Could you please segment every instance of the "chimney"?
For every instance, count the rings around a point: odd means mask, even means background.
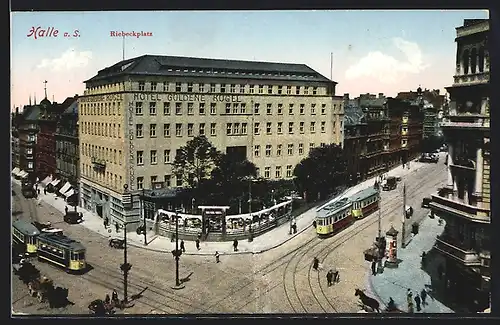
[[[343,98],[345,100],[349,100],[349,93],[344,93]]]
[[[379,98],[384,98],[384,93],[379,93],[378,96],[379,94]]]

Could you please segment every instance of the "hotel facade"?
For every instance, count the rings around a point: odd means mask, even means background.
[[[259,176],[268,179],[292,179],[295,165],[308,156],[309,149],[330,143],[343,144],[343,102],[341,96],[335,96],[336,83],[305,65],[146,55],[120,62],[99,72],[96,76],[86,81],[86,89],[83,96],[79,98],[79,135],[80,141],[81,205],[118,224],[139,218],[139,191],[162,181],[165,188],[184,186],[173,174],[172,166],[177,150],[197,135],[205,135],[218,150],[243,156],[257,166]],[[125,183],[133,196],[133,209],[125,212],[121,201]]]

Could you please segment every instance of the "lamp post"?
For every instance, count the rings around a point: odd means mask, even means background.
[[[406,183],[403,183],[403,211],[402,228],[401,247],[401,248],[405,248],[405,239],[406,215]]]
[[[147,241],[146,228],[147,230],[146,221],[146,204],[147,203],[143,202],[145,197],[145,190],[143,187],[142,191],[141,204],[141,211],[143,215],[143,223],[144,245],[146,246],[148,245]],[[149,211],[149,203],[148,206],[148,213]]]
[[[176,244],[175,249],[175,267],[175,286],[172,287],[173,289],[178,290],[184,288],[185,286],[180,283],[179,274],[179,261],[181,253],[179,249],[178,234],[178,214],[180,210],[176,208],[176,213],[175,218],[176,216],[175,226],[176,224],[175,233]]]
[[[132,307],[134,305],[129,303],[128,298],[128,274],[131,269],[132,265],[128,263],[127,248],[127,224],[126,220],[123,224],[124,234],[124,260],[123,264],[121,264],[120,268],[123,272],[124,297],[123,302],[123,307],[126,308]],[[132,195],[128,190],[128,186],[126,183],[123,187],[124,189],[124,193],[122,196],[122,203],[125,211],[130,211],[132,208]]]

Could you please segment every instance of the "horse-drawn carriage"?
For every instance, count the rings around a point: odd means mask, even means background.
[[[372,312],[376,312],[380,313],[380,304],[377,300],[366,295],[363,290],[357,289],[355,291],[355,296],[359,297],[359,305],[361,308],[360,312],[367,313]],[[403,313],[403,310],[398,309],[391,297],[387,307],[382,311],[389,313]]]

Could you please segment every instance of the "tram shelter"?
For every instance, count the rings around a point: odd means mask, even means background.
[[[211,232],[221,233],[224,237],[226,234],[226,218],[227,210],[231,207],[227,206],[198,206],[202,213],[202,235],[204,239]]]

